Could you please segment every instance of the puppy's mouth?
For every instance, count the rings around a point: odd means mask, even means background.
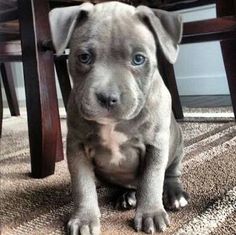
[[[119,115],[114,116],[111,112],[104,110],[104,112],[92,110],[84,109],[82,105],[80,108],[80,112],[82,116],[85,120],[96,122],[103,125],[107,125],[121,123],[119,122],[131,120],[135,118],[139,114],[142,109],[139,105],[133,114],[129,115],[124,115],[123,117],[117,116]]]
[[[83,118],[90,121],[94,121],[102,124],[111,123],[115,122],[115,119],[114,119],[112,114],[111,111],[107,110],[103,109],[105,110],[90,109],[81,105],[80,105],[79,109],[81,114]]]
[[[95,102],[89,103],[87,99],[86,102],[79,102],[79,110],[82,117],[87,120],[92,121],[103,124],[118,123],[118,122],[130,120],[134,118],[139,114],[143,107],[145,102],[143,98],[141,97],[140,97],[132,102],[130,102],[129,101],[130,105],[124,105],[124,102],[114,107],[107,107],[102,105],[98,102]]]

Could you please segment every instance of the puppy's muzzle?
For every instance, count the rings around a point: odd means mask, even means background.
[[[96,93],[96,97],[97,99],[99,104],[104,108],[105,108],[109,110],[117,106],[120,102],[120,94],[116,93],[118,92],[113,92],[109,91],[107,92],[102,92]]]

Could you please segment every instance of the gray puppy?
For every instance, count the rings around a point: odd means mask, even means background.
[[[68,44],[70,49],[69,62],[69,70],[73,80],[73,87],[68,105],[68,121],[67,154],[69,170],[71,175],[74,209],[72,216],[68,223],[69,234],[94,235],[100,234],[100,213],[97,196],[95,178],[101,179],[126,188],[127,192],[119,199],[120,206],[124,208],[131,208],[136,207],[136,214],[134,220],[135,230],[150,233],[157,231],[164,231],[169,224],[168,216],[163,205],[163,194],[165,207],[172,209],[178,209],[187,205],[187,194],[183,191],[180,180],[180,168],[183,152],[181,131],[172,114],[171,105],[171,97],[159,73],[156,58],[157,48],[161,48],[162,52],[172,64],[176,61],[182,30],[182,24],[181,19],[178,15],[159,10],[153,10],[144,6],[135,7],[117,2],[108,2],[95,5],[86,3],[79,6],[53,9],[50,13],[50,20],[53,42],[58,55],[62,54]]]

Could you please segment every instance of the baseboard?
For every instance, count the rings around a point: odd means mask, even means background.
[[[181,96],[198,95],[229,95],[229,90],[227,80],[225,75],[216,75],[212,76],[197,76],[181,77],[177,77],[177,83],[179,92]]]

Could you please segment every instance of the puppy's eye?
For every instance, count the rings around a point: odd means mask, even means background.
[[[140,54],[136,54],[133,56],[132,63],[135,67],[136,66],[144,64],[145,60],[146,60],[145,56],[144,56]]]
[[[92,55],[89,53],[83,53],[79,55],[78,58],[81,63],[86,64],[90,64],[92,60]]]

